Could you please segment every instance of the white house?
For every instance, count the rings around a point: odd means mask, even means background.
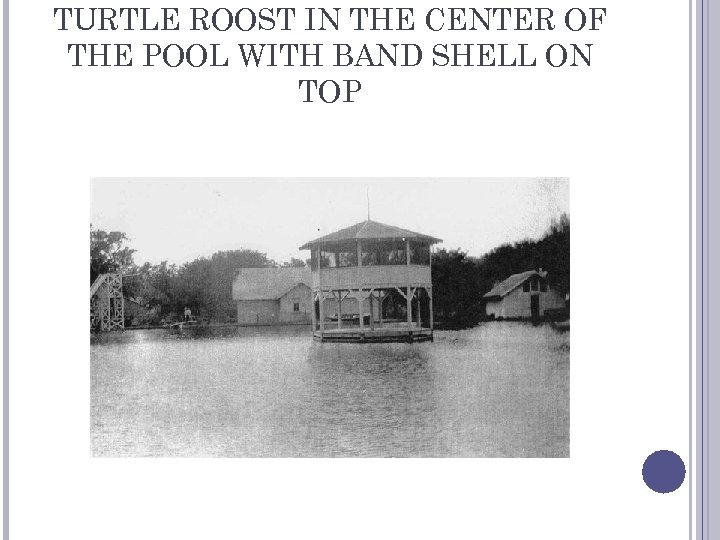
[[[532,270],[512,275],[497,285],[483,297],[486,299],[486,314],[490,317],[497,319],[537,319],[545,316],[547,310],[557,310],[565,308],[565,297],[551,288],[548,283],[547,272]]]

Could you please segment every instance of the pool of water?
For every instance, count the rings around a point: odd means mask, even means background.
[[[515,322],[492,322],[464,331],[437,331],[434,343],[348,344],[319,343],[312,340],[309,327],[142,330],[105,334],[91,337],[91,440],[93,456],[280,457],[569,457],[569,332],[557,332],[552,326]]]

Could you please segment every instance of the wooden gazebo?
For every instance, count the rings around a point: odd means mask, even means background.
[[[308,242],[299,248],[311,250],[312,288],[313,309],[312,314],[313,336],[322,341],[414,341],[433,340],[432,284],[431,279],[431,245],[442,241],[438,238],[368,220]]]

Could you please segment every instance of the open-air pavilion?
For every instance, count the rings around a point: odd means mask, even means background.
[[[433,340],[432,284],[431,277],[431,247],[441,239],[373,221],[367,220],[308,242],[299,249],[311,251],[312,297],[313,302],[312,323],[314,337],[322,341],[414,341]]]

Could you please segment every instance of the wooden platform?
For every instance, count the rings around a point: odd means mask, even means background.
[[[320,330],[315,330],[313,335],[315,339],[324,342],[410,342],[433,341],[433,332],[430,328],[408,327],[383,327],[371,329],[369,328],[350,327],[340,329],[334,328],[330,329],[326,328],[322,333]]]

